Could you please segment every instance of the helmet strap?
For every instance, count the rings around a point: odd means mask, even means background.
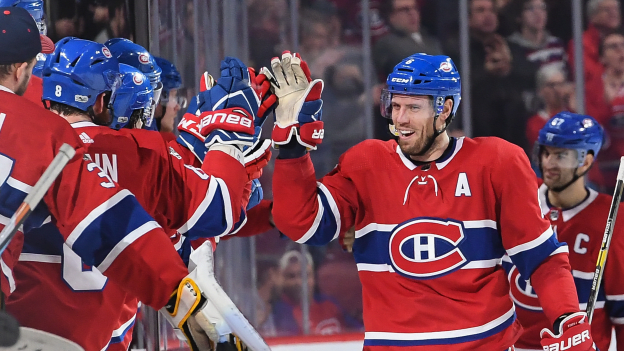
[[[439,113],[434,116],[433,123],[433,129],[434,131],[433,136],[430,140],[425,146],[421,152],[417,154],[417,156],[421,156],[426,154],[430,149],[433,145],[437,137],[439,136],[446,131],[448,124],[445,123],[445,126],[444,126],[441,131],[436,128],[436,124],[439,117]]]

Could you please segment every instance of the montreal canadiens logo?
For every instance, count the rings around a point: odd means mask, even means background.
[[[467,260],[458,247],[459,243],[465,238],[462,223],[457,221],[426,218],[416,218],[397,226],[392,232],[389,243],[389,252],[392,265],[395,270],[402,275],[417,279],[429,279],[450,273],[465,264]]]
[[[104,46],[102,50],[102,52],[106,58],[111,58],[112,56],[112,55],[110,51],[107,47]]]
[[[133,80],[136,85],[141,85],[143,82],[143,77],[141,75],[137,74],[133,74]]]
[[[537,296],[529,281],[524,280],[514,265],[508,275],[510,286],[510,294],[516,305],[528,310],[537,311],[541,311],[542,309]]]
[[[441,63],[439,69],[447,73],[452,71],[452,66],[449,62],[445,61]]]
[[[139,59],[140,63],[145,64],[149,63],[149,58],[147,54],[143,54],[143,53],[139,55]]]

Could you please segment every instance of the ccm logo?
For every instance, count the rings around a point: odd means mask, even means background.
[[[312,134],[312,139],[323,139],[324,137],[324,129],[316,130],[316,128]]]
[[[401,78],[392,78],[391,81],[392,82],[404,83],[408,83],[409,81],[409,79]]]
[[[252,125],[252,119],[237,114],[217,112],[218,113],[208,114],[203,117],[201,121],[201,125],[200,129],[211,124],[216,123],[222,123],[240,125],[250,128]],[[232,112],[239,112],[239,110],[235,110]]]
[[[584,329],[581,333],[574,335],[566,340],[557,342],[549,345],[543,346],[543,351],[553,351],[568,350],[573,346],[577,346],[590,339],[589,331]]]

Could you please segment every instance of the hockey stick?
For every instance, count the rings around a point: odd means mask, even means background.
[[[605,230],[603,237],[602,242],[597,261],[591,289],[586,311],[588,318],[588,322],[591,324],[597,298],[599,288],[603,275],[609,248],[617,216],[619,206],[624,188],[624,157],[622,157],[620,161],[615,190],[609,212]]]
[[[246,344],[251,351],[271,351],[269,347],[261,336],[244,316],[217,281],[214,274],[214,268],[212,244],[210,241],[206,241],[196,250],[190,255],[189,270],[200,267],[202,274],[197,284],[203,287],[202,291],[209,302],[211,302],[217,311],[225,321],[235,335]]]
[[[16,211],[10,219],[8,223],[0,233],[0,255],[2,254],[15,234],[26,219],[36,207],[65,166],[75,155],[75,151],[69,144],[63,144],[60,148],[58,153],[47,168]]]

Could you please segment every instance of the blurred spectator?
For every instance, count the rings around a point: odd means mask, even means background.
[[[616,179],[619,167],[620,159],[624,154],[624,90],[621,90],[612,101],[612,115],[605,124],[605,128],[607,140],[603,149],[598,158],[598,166],[600,173],[600,177],[596,177],[593,181],[598,187],[600,191],[608,193],[613,193],[616,182]]]
[[[564,110],[571,111],[575,110],[573,85],[566,79],[566,73],[560,66],[554,65],[545,65],[538,70],[536,79],[537,88],[536,90],[543,107],[527,121],[526,134],[529,147],[533,146],[538,138],[539,130],[542,129],[546,122],[556,114]]]
[[[48,21],[48,35],[55,43],[66,36],[78,36],[80,32],[80,23],[78,15],[78,9],[75,0],[57,0],[53,1],[45,1],[45,5],[49,8],[46,9],[46,17]]]
[[[343,43],[354,45],[361,45],[362,41],[362,13],[361,0],[330,0],[336,6],[341,22]],[[369,14],[371,37],[373,42],[387,33],[388,29],[380,13],[380,8],[384,2],[389,0],[369,0]],[[327,0],[317,0],[313,3],[324,2]]]
[[[278,47],[282,40],[281,34],[284,30],[282,28],[287,21],[287,17],[286,13],[288,6],[284,0],[262,0],[252,2],[249,6],[248,12],[251,19],[249,23],[250,62],[250,66],[257,67],[268,66],[272,58],[280,54]]]
[[[311,63],[317,59],[330,45],[330,32],[331,28],[325,20],[323,14],[315,10],[307,9],[301,12],[300,31],[300,46],[299,51],[308,63]]]
[[[107,24],[110,19],[111,15],[109,11],[109,1],[105,0],[87,0],[83,1],[75,1],[78,5],[80,19],[82,30],[80,30],[82,38],[93,40],[102,30],[106,28]]]
[[[593,73],[586,76],[585,90],[586,112],[593,117],[604,126],[612,114],[611,103],[614,98],[624,86],[624,34],[619,32],[615,32],[606,35],[602,40],[599,46],[599,56],[604,68],[604,74],[599,74]]]
[[[514,16],[513,18],[519,29],[508,38],[510,49],[512,53],[514,65],[522,65],[527,73],[532,73],[534,77],[538,68],[545,65],[557,65],[562,69],[567,69],[566,62],[567,58],[563,42],[559,39],[551,35],[546,31],[547,7],[544,0],[515,0],[509,6]],[[523,92],[523,100],[528,111],[533,112],[538,109],[534,86]],[[521,59],[526,62],[519,61]]]
[[[620,4],[620,0],[588,0],[586,8],[586,12],[589,23],[587,28],[583,34],[583,52],[584,70],[586,79],[590,76],[601,76],[603,67],[600,63],[600,56],[599,47],[602,39],[608,33],[616,30],[620,27],[621,21]],[[568,52],[570,68],[574,70],[574,43],[571,39],[568,46]]]
[[[131,33],[128,23],[125,0],[110,0],[108,7],[108,15],[111,18],[106,21],[106,27],[100,31],[100,32],[93,40],[99,43],[105,43],[108,39],[123,37],[131,40],[133,39]]]
[[[255,328],[265,337],[272,336],[276,336],[277,332],[273,315],[273,304],[279,297],[281,275],[279,271],[278,263],[273,260],[267,259],[263,260],[258,260],[257,267],[257,280],[256,311],[255,317],[256,319]]]
[[[273,315],[278,335],[303,335],[303,323],[302,302],[301,298],[303,285],[301,264],[304,260],[301,252],[293,250],[285,253],[281,258],[279,263],[282,288],[281,298],[273,306]],[[307,263],[307,286],[310,298],[310,321],[310,334],[327,335],[341,333],[344,329],[344,319],[343,314],[338,306],[326,297],[315,292],[315,275],[311,255],[307,254],[305,259]]]
[[[365,139],[365,105],[364,96],[365,91],[362,67],[362,53],[356,49],[352,49],[344,54],[339,61],[326,69],[324,77],[325,84],[323,118],[326,126],[323,147],[318,149],[319,153],[315,159],[315,168],[318,174],[325,174],[332,170],[337,163],[340,156],[352,146]]]
[[[508,39],[510,46],[516,45],[524,49],[526,57],[529,61],[541,66],[548,64],[554,64],[559,65],[561,69],[566,69],[566,64],[567,58],[563,41],[556,37],[551,35],[546,29],[548,11],[546,2],[543,0],[516,0],[511,6],[516,16],[515,20],[518,22],[518,30],[513,33]]]
[[[382,17],[388,24],[390,28],[390,32],[378,40],[375,44],[373,50],[373,59],[376,71],[380,79],[384,80],[387,76],[399,62],[406,57],[415,53],[426,53],[432,55],[442,54],[439,42],[434,38],[428,35],[421,27],[421,23],[420,12],[416,0],[390,0],[383,3],[381,10]]]
[[[496,33],[498,22],[494,0],[470,0],[469,7],[470,47],[472,103],[472,114],[473,136],[497,136],[522,147],[528,149],[525,133],[527,113],[523,99],[523,92],[535,90],[535,66],[527,61],[523,53],[517,51],[512,57],[512,52],[506,40]],[[459,62],[459,53],[452,56],[456,64]]]

